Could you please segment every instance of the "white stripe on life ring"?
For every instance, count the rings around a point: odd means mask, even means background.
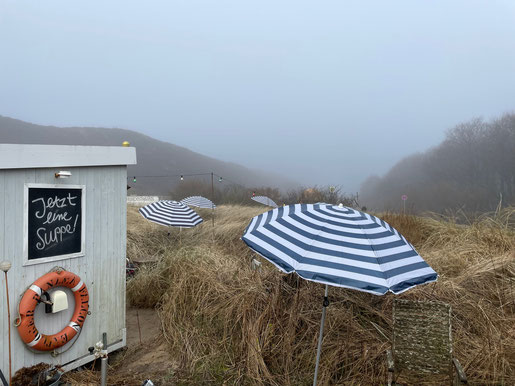
[[[41,338],[41,335],[38,333],[33,341],[27,344],[29,347],[33,347],[34,346],[38,343]]]
[[[33,284],[34,285],[31,285],[29,289],[33,291],[39,296],[41,296],[42,292],[41,288]]]
[[[78,324],[74,322],[71,322],[67,325],[76,331],[77,332],[79,332],[81,328]]]
[[[83,281],[81,280],[75,287],[71,288],[71,291],[74,292],[78,291],[82,286],[83,285]]]

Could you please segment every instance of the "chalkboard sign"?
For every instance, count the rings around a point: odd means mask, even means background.
[[[40,259],[56,257],[73,257],[83,254],[83,224],[84,208],[83,195],[84,187],[75,185],[69,186],[52,186],[31,184],[27,186],[26,201],[27,231],[25,241],[28,261],[32,261]]]

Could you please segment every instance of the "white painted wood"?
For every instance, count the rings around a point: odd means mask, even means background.
[[[107,333],[109,347],[120,347],[125,346],[125,268],[126,246],[126,182],[127,174],[125,164],[99,167],[75,167],[70,178],[55,180],[53,168],[0,169],[0,260],[11,260],[12,267],[8,274],[12,321],[17,317],[18,300],[33,282],[57,265],[80,276],[87,286],[90,297],[89,307],[91,314],[86,319],[82,331],[73,346],[67,345],[57,350],[63,353],[54,358],[49,353],[33,352],[21,341],[16,328],[11,325],[13,371],[42,362],[64,365],[69,369],[79,366],[83,359],[89,357],[88,348],[101,340],[103,331]],[[85,190],[83,218],[85,222],[84,256],[25,266],[24,245],[24,191],[27,184],[85,185]],[[36,308],[36,327],[46,335],[60,331],[70,320],[75,304],[73,295],[69,290],[59,287],[67,293],[69,308],[59,313],[45,314],[42,304]],[[8,374],[7,312],[5,298],[5,279],[0,271],[0,368],[4,374]]]
[[[96,166],[121,165],[129,165],[136,164],[136,151],[134,147],[102,146],[74,146],[52,145],[14,144],[0,144],[0,169],[18,169],[41,168],[75,167]],[[61,170],[50,170],[52,177],[55,181],[55,173]],[[73,177],[73,170],[66,170],[71,171]]]
[[[95,359],[95,355],[87,355],[74,361],[69,364],[65,364],[62,368],[65,372],[72,370],[78,367],[82,366],[91,362]],[[124,338],[120,341],[107,346],[109,347],[107,349],[108,354],[112,352],[120,349],[126,346],[126,331],[124,328]]]

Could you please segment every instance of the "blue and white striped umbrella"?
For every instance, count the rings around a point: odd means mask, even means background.
[[[193,227],[203,222],[202,218],[195,212],[187,206],[179,202],[175,201],[164,200],[149,204],[139,209],[142,216],[149,220],[162,225],[178,227]]]
[[[409,242],[396,230],[381,219],[348,207],[325,204],[297,204],[271,210],[253,218],[242,236],[242,240],[252,249],[286,273],[296,272],[301,278],[326,284],[319,337],[313,385],[316,386],[326,311],[328,304],[328,285],[343,287],[380,295],[390,291],[396,294],[403,292],[417,285],[437,281],[437,274],[420,256]]]
[[[285,273],[295,272],[304,279],[340,287],[349,288],[380,295],[389,291],[398,294],[416,285],[437,280],[437,274],[420,256],[409,242],[396,230],[381,219],[348,207],[325,204],[297,204],[275,209],[254,217],[241,238],[249,247],[274,264]]]
[[[250,198],[259,203],[272,207],[277,208],[278,206],[273,200],[266,196],[254,196]]]
[[[202,196],[191,196],[179,201],[185,205],[198,207],[201,208],[213,209],[217,206],[210,200]]]

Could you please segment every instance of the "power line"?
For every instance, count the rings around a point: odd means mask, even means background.
[[[187,174],[165,175],[134,175],[134,177],[139,178],[162,178],[177,177],[181,177],[181,176],[185,177],[194,176],[211,175],[211,172],[207,173],[203,173]],[[130,176],[126,177],[129,178],[130,178]]]
[[[132,175],[133,182],[137,182],[137,178],[168,178],[179,177],[183,181],[184,177],[205,176],[211,176],[211,175],[215,176],[219,179],[219,183],[225,181],[230,183],[234,185],[240,186],[244,188],[249,188],[241,183],[236,182],[232,180],[219,175],[213,172],[208,172],[206,173],[193,173],[181,174],[159,175]],[[132,177],[127,176],[128,179]]]

